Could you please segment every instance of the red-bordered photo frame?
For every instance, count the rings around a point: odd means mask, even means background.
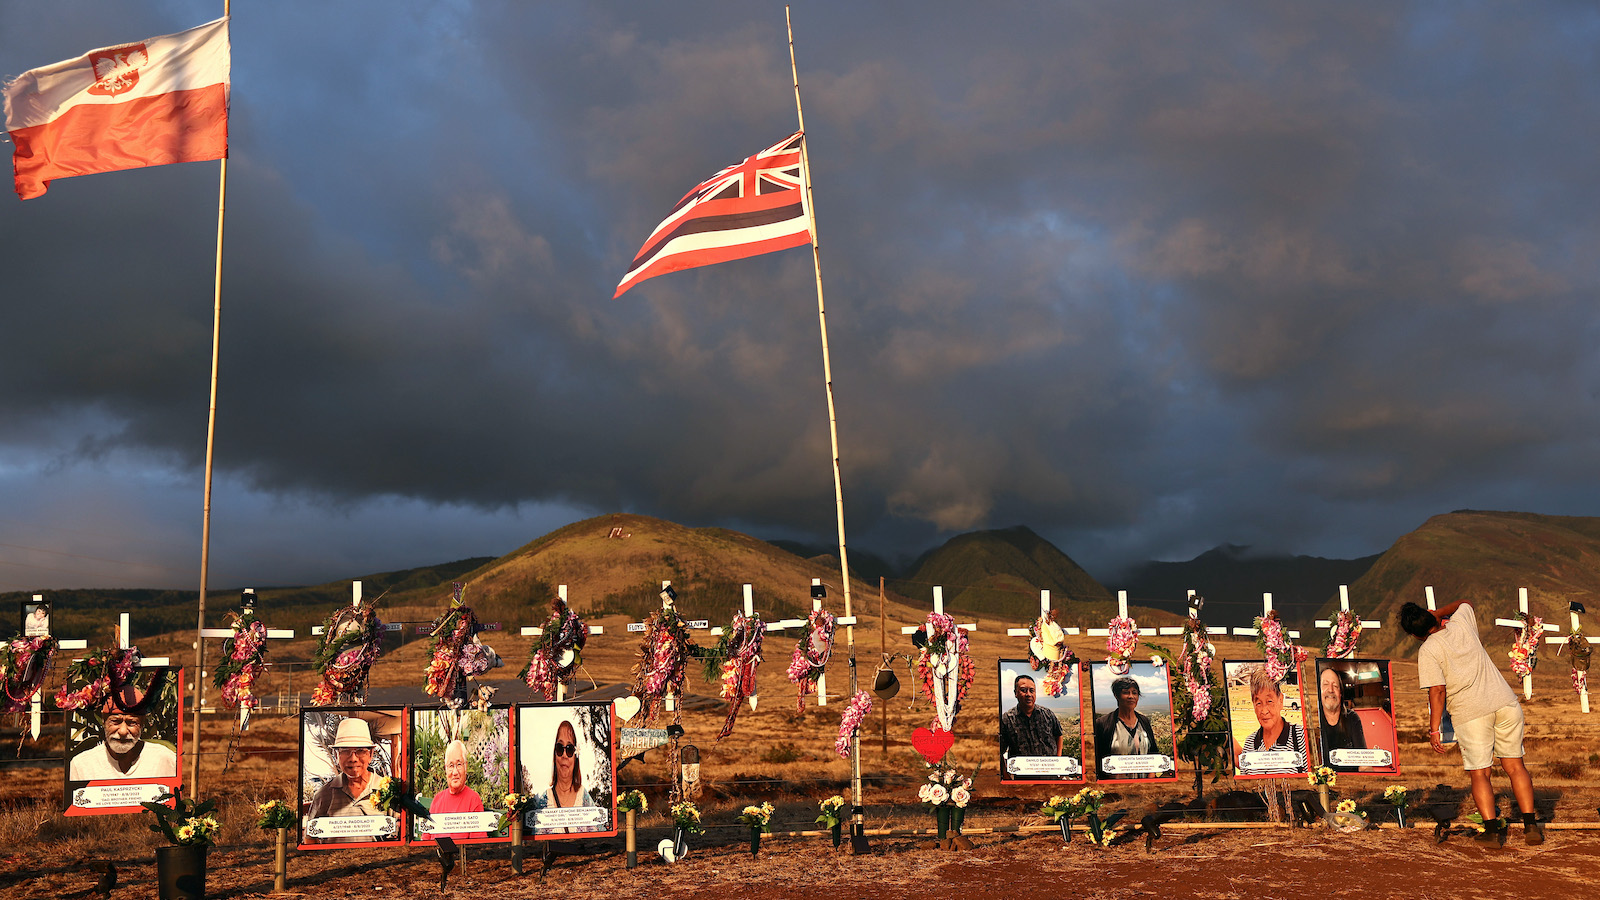
[[[1087,780],[1084,763],[1087,758],[1082,713],[1082,680],[1080,667],[1074,665],[1059,697],[1049,697],[1044,688],[1044,672],[1034,672],[1028,659],[999,659],[998,664],[998,759],[1001,782],[1005,784],[1082,784]],[[1023,756],[1012,758],[1011,745],[1014,741],[1005,715],[1019,706],[1015,685],[1019,678],[1033,679],[1035,686],[1036,706],[1050,711],[1060,725],[1062,733],[1061,751],[1057,757]],[[1076,772],[1071,772],[1071,764],[1075,764]],[[1053,771],[1059,766],[1065,771]]]
[[[181,666],[141,668],[137,677],[157,676],[167,680],[162,688],[165,698],[154,701],[146,714],[141,714],[137,742],[143,745],[129,777],[105,777],[100,773],[116,765],[108,749],[105,731],[107,716],[102,712],[67,711],[65,726],[64,809],[65,816],[111,815],[148,812],[139,804],[174,793],[181,783],[184,746],[182,722],[184,670]]]
[[[406,842],[406,816],[382,814],[373,807],[370,796],[376,780],[385,776],[405,778],[408,717],[404,706],[376,707],[326,707],[302,709],[299,719],[298,839],[297,848],[303,850],[333,850],[366,847],[403,846]],[[338,742],[341,724],[348,719],[367,723],[366,737],[377,745],[365,766],[370,778],[354,799],[346,786],[350,776],[340,770],[340,760],[332,745]],[[340,821],[357,819],[387,819],[388,823],[361,823],[359,828]]]
[[[1253,672],[1265,668],[1266,660],[1253,660],[1225,660],[1223,666],[1230,723],[1231,758],[1235,779],[1278,778],[1305,775],[1310,771],[1311,749],[1305,725],[1305,706],[1297,666],[1291,665],[1278,684],[1283,702],[1280,715],[1289,727],[1298,728],[1303,749],[1296,767],[1273,765],[1258,766],[1248,761],[1241,761],[1251,736],[1263,728],[1254,711],[1250,682]]]
[[[438,819],[410,815],[410,844],[432,846],[434,831],[449,837],[459,844],[511,842],[509,827],[498,829],[498,822],[505,810],[504,797],[516,782],[516,752],[514,707],[496,704],[481,712],[470,707],[458,712],[435,707],[408,709],[408,788]],[[457,751],[464,755],[468,771],[460,794],[451,794],[447,763]],[[470,817],[477,828],[463,830],[461,817]],[[462,742],[458,751],[451,747],[456,740]]]
[[[1094,775],[1097,783],[1162,783],[1177,781],[1175,728],[1169,667],[1149,661],[1129,661],[1126,673],[1114,673],[1107,662],[1090,663],[1090,732],[1095,753]],[[1119,728],[1117,690],[1127,697],[1134,696],[1132,690],[1122,687],[1130,682],[1138,688],[1135,725],[1130,731],[1152,745],[1145,754],[1114,754],[1108,749],[1115,743],[1115,729]]]
[[[1392,661],[1385,659],[1345,659],[1317,658],[1316,663],[1316,701],[1307,717],[1316,723],[1313,760],[1316,765],[1328,765],[1340,774],[1394,776],[1400,774],[1392,676]],[[1366,751],[1381,751],[1388,754],[1390,761],[1387,765],[1360,765],[1359,757],[1371,754],[1353,752],[1351,745],[1360,743]],[[1330,687],[1336,692],[1338,710],[1336,726],[1329,728],[1327,692]],[[1336,686],[1327,678],[1330,673],[1338,677]],[[1358,757],[1355,765],[1346,764],[1350,756]]]
[[[614,836],[619,833],[616,806],[616,765],[620,724],[610,701],[567,702],[520,704],[514,708],[518,792],[545,799],[524,818],[524,835],[537,841]],[[568,770],[571,781],[566,789],[558,791],[555,780],[565,760],[573,760]],[[574,794],[564,810],[560,794],[570,791]],[[559,745],[576,744],[570,754]],[[573,731],[568,741],[563,724]]]

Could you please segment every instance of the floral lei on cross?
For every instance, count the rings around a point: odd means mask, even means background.
[[[760,652],[767,625],[758,614],[747,616],[739,612],[733,618],[729,627],[724,630],[717,646],[705,656],[706,674],[709,681],[720,668],[721,698],[730,701],[726,717],[716,740],[719,741],[732,733],[736,719],[745,700],[756,693],[756,672],[761,660]]]
[[[1519,613],[1518,618],[1523,623],[1517,638],[1508,654],[1513,672],[1520,676],[1530,676],[1537,664],[1537,650],[1543,639],[1542,617],[1532,616],[1527,613]]]
[[[379,653],[383,627],[371,602],[340,608],[325,620],[315,660],[313,664],[321,679],[313,691],[311,703],[315,706],[329,706],[347,699],[358,705],[364,704],[368,674]]]
[[[643,723],[647,725],[657,718],[668,694],[683,695],[688,657],[701,655],[690,634],[686,623],[675,607],[665,607],[652,613],[647,620],[636,663],[632,670],[635,679],[632,693],[642,701]],[[681,705],[675,711],[675,721],[681,723],[682,710]]]
[[[1337,615],[1330,630],[1329,638],[1325,646],[1325,656],[1329,658],[1349,658],[1355,655],[1362,628],[1362,624],[1358,614],[1351,610],[1341,609]]]
[[[834,747],[836,754],[841,758],[849,758],[851,749],[851,738],[871,711],[873,705],[871,695],[865,690],[858,692],[851,700],[846,710],[842,715],[839,731]]]
[[[25,709],[34,695],[39,692],[48,677],[58,645],[55,639],[47,634],[33,637],[18,637],[0,645],[0,679],[4,680],[5,700],[1,713],[16,713]]]
[[[934,725],[946,731],[952,731],[954,719],[975,675],[975,667],[970,657],[968,637],[956,624],[952,615],[931,612],[924,627],[926,638],[921,648],[916,664],[924,695],[932,701],[935,711]],[[954,698],[949,696],[948,679],[953,670],[956,674],[957,685]]]
[[[558,686],[570,680],[574,671],[582,662],[582,651],[588,635],[588,627],[558,595],[551,600],[551,613],[530,650],[527,663],[519,675],[530,687],[544,696],[547,701],[555,700]]]
[[[119,712],[141,715],[160,698],[172,670],[162,669],[150,673],[150,682],[141,699],[131,704],[122,700],[126,688],[134,687],[134,695],[138,694],[138,673],[141,656],[136,646],[125,649],[112,647],[98,650],[70,665],[66,671],[63,684],[55,695],[55,703],[60,709],[100,710],[108,703]]]
[[[253,692],[254,683],[266,672],[265,649],[267,641],[267,628],[255,615],[253,610],[229,613],[233,635],[224,642],[222,659],[216,666],[213,678],[215,684],[220,690],[223,701],[230,708],[243,708],[250,711],[260,707],[260,700]]]
[[[1575,628],[1570,631],[1567,646],[1572,650],[1571,674],[1574,693],[1583,693],[1587,687],[1587,672],[1590,667],[1593,651],[1587,637],[1580,628]]]
[[[814,609],[807,617],[805,630],[797,641],[787,672],[788,680],[798,686],[797,711],[804,711],[804,700],[807,694],[815,691],[816,682],[824,673],[831,656],[836,626],[835,616],[826,610]]]
[[[1078,662],[1076,655],[1066,644],[1062,630],[1055,622],[1055,611],[1051,610],[1034,621],[1029,628],[1029,663],[1033,670],[1046,672],[1041,686],[1048,697],[1060,697]],[[1060,659],[1049,660],[1038,657],[1033,650],[1033,644],[1036,640],[1049,649],[1060,650]]]
[[[1183,646],[1180,652],[1180,671],[1191,700],[1191,719],[1196,724],[1202,723],[1210,716],[1212,673],[1210,666],[1216,652],[1215,646],[1208,641],[1205,627],[1195,614],[1186,619],[1183,637]]]
[[[1106,662],[1112,673],[1119,675],[1126,674],[1130,669],[1130,658],[1138,644],[1139,628],[1135,620],[1126,616],[1119,616],[1109,620],[1106,647],[1108,654]]]
[[[1310,656],[1304,649],[1288,643],[1282,621],[1277,611],[1273,610],[1264,615],[1256,617],[1254,623],[1257,630],[1256,647],[1265,657],[1265,668],[1267,676],[1274,681],[1281,682],[1291,669]]]
[[[425,691],[456,710],[465,706],[465,681],[486,672],[495,665],[497,658],[491,649],[485,647],[477,637],[482,628],[473,610],[463,602],[464,584],[455,581],[450,606],[434,620],[432,627],[431,659],[425,675]]]

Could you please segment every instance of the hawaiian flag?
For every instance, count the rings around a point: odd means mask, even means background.
[[[666,273],[753,256],[811,243],[812,238],[805,203],[801,156],[804,133],[798,132],[783,141],[717,173],[690,191],[648,238],[616,290],[615,299],[642,280]]]
[[[23,200],[44,195],[52,179],[148,166],[224,158],[227,154],[230,65],[229,19],[225,17],[183,32],[95,50],[79,57],[25,72],[3,86],[6,127],[15,145],[13,160],[16,191]]]

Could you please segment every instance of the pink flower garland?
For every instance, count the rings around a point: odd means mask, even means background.
[[[1109,634],[1106,643],[1108,657],[1106,661],[1112,672],[1118,675],[1126,674],[1130,668],[1129,660],[1138,643],[1139,628],[1135,620],[1129,617],[1120,616],[1111,619],[1108,625]]]
[[[758,614],[748,617],[736,613],[729,629],[726,644],[728,656],[721,665],[721,698],[731,701],[726,718],[716,740],[720,741],[731,733],[743,702],[756,692],[756,671],[761,661],[760,650],[767,625]]]
[[[47,634],[33,637],[12,639],[0,652],[0,673],[5,685],[5,700],[0,712],[15,713],[25,709],[47,679],[57,647],[56,640]]]
[[[916,662],[924,694],[934,705],[934,726],[947,731],[952,731],[954,718],[975,676],[975,667],[969,654],[969,641],[965,631],[957,626],[953,617],[949,614],[931,613],[924,626],[926,639]],[[935,693],[935,665],[951,652],[959,654],[956,697],[941,700],[942,692]]]
[[[1052,649],[1060,650],[1061,658],[1054,660],[1043,659],[1035,655],[1032,644],[1032,639],[1044,641],[1048,625],[1054,624],[1056,612],[1052,610],[1038,618],[1030,628],[1029,661],[1034,671],[1046,671],[1041,687],[1048,697],[1062,697],[1067,682],[1076,668],[1078,660],[1075,654],[1063,639]]]
[[[834,616],[826,610],[817,609],[808,614],[806,630],[797,641],[787,672],[788,680],[798,686],[797,711],[804,711],[804,700],[807,694],[813,691],[818,680],[824,673],[831,656],[836,625]]]
[[[237,614],[231,625],[234,633],[225,647],[227,654],[225,662],[217,667],[214,679],[221,692],[222,699],[229,708],[243,708],[253,710],[260,707],[260,700],[253,692],[253,685],[268,667],[263,652],[267,639],[267,627],[250,613]]]
[[[1287,642],[1282,622],[1277,611],[1273,611],[1254,620],[1258,632],[1257,645],[1265,657],[1265,668],[1267,676],[1275,681],[1281,682],[1293,666],[1306,660],[1310,655],[1303,649]]]
[[[1191,719],[1196,725],[1208,719],[1211,705],[1211,675],[1210,664],[1215,654],[1215,648],[1207,641],[1204,626],[1192,615],[1185,623],[1183,647],[1180,656],[1180,666],[1185,686],[1191,699]]]
[[[1362,628],[1361,620],[1356,612],[1349,610],[1341,610],[1334,621],[1325,650],[1325,655],[1329,658],[1347,658],[1355,655]]]
[[[848,758],[850,754],[851,738],[870,712],[873,705],[871,695],[863,689],[852,698],[847,709],[841,717],[841,724],[834,748],[839,757]]]
[[[1519,613],[1523,626],[1515,643],[1508,655],[1511,660],[1511,668],[1515,674],[1525,677],[1531,675],[1537,663],[1537,650],[1543,639],[1542,618],[1524,613]]]
[[[654,721],[662,710],[667,694],[682,696],[687,673],[685,665],[690,654],[698,655],[696,647],[681,616],[674,607],[666,607],[653,613],[647,621],[633,673],[635,677],[632,694],[642,700],[645,725]],[[675,718],[681,722],[682,706],[675,710]]]

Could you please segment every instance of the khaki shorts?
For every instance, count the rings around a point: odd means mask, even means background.
[[[1520,703],[1511,703],[1492,713],[1463,722],[1454,723],[1455,734],[1462,756],[1465,769],[1469,771],[1490,768],[1496,758],[1520,758],[1524,756],[1523,740],[1525,719]]]

